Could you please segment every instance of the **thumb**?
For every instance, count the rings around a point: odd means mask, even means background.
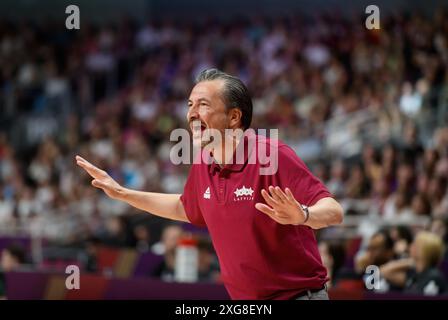
[[[108,187],[107,186],[105,183],[104,183],[96,179],[92,180],[91,184],[95,187],[103,189]]]

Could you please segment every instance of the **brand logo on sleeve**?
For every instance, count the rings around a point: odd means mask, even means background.
[[[243,185],[242,188],[236,188],[236,190],[234,192],[234,201],[241,201],[245,200],[249,201],[254,199],[253,195],[254,191],[251,187],[247,188]]]
[[[203,195],[204,199],[210,199],[211,195],[209,186],[204,193]]]

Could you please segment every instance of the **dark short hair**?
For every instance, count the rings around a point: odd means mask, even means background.
[[[394,241],[391,236],[390,234],[390,230],[387,228],[383,228],[378,231],[374,233],[373,237],[379,236],[383,236],[384,240],[384,245],[385,249],[389,250],[393,250],[394,246]]]
[[[224,88],[222,93],[222,97],[226,105],[227,109],[236,108],[241,110],[242,114],[241,120],[244,131],[245,130],[250,127],[253,107],[251,98],[248,89],[240,79],[214,68],[210,68],[202,71],[196,78],[196,84],[205,81],[220,80],[224,80]]]

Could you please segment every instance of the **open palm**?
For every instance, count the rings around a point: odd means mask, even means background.
[[[110,197],[114,199],[120,199],[123,193],[123,187],[107,174],[107,172],[98,168],[80,156],[76,156],[76,160],[77,164],[85,170],[93,179],[91,183],[93,186],[101,189]]]
[[[289,224],[298,225],[303,223],[306,216],[301,205],[294,197],[289,188],[286,188],[284,193],[279,186],[277,187],[269,186],[269,193],[262,188],[261,193],[267,204],[261,203],[257,203],[254,207],[264,213],[277,222],[284,225]]]

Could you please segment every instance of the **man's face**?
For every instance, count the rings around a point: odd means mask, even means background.
[[[221,94],[224,83],[222,80],[214,80],[212,81],[206,81],[196,84],[192,91],[188,100],[188,108],[187,119],[195,141],[201,140],[201,147],[203,147],[210,142],[210,129],[216,129],[223,135],[225,129],[229,127],[229,115]]]
[[[392,250],[386,248],[385,243],[385,239],[383,235],[379,234],[380,235],[376,235],[371,238],[368,245],[367,250],[370,255],[373,264],[380,265],[381,265],[387,262],[388,260],[392,258],[393,252]]]

